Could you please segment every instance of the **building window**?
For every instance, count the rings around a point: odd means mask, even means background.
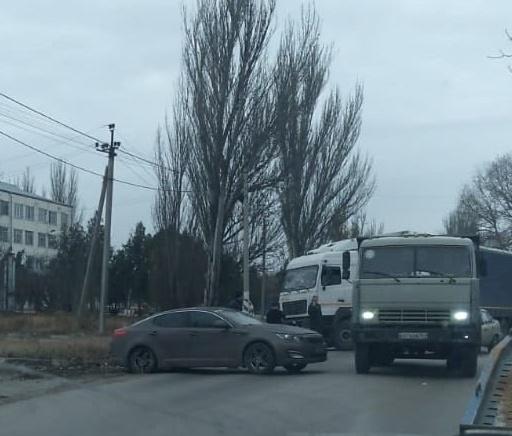
[[[23,205],[18,203],[15,203],[14,206],[14,214],[16,219],[23,219],[24,216],[23,211]]]
[[[5,216],[9,215],[9,202],[2,200],[0,200],[0,215]]]
[[[47,223],[48,221],[48,212],[47,210],[43,208],[39,208],[38,211],[38,221],[42,223]]]
[[[31,231],[25,231],[25,244],[29,246],[33,246],[34,244],[34,233]]]
[[[34,214],[35,216],[34,207],[32,206],[25,206],[25,219],[30,221],[34,221]]]
[[[68,222],[69,218],[67,213],[61,213],[61,225],[62,227],[66,227],[68,226]]]
[[[48,248],[55,249],[57,249],[57,240],[55,236],[50,234],[48,236]]]
[[[38,247],[42,247],[46,248],[46,234],[42,233],[38,233]]]
[[[13,242],[17,244],[21,244],[23,243],[22,238],[23,240],[23,231],[19,229],[14,229],[13,232]]]
[[[49,224],[55,226],[57,225],[57,212],[51,211],[49,211]]]
[[[9,242],[8,228],[6,227],[0,226],[0,242]]]

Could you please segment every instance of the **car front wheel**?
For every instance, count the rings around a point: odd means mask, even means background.
[[[248,370],[250,372],[254,374],[267,374],[272,373],[276,365],[273,350],[266,344],[262,342],[258,342],[249,345],[244,353],[244,365]]]

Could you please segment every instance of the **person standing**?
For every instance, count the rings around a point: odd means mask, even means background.
[[[267,312],[266,317],[266,322],[272,324],[282,324],[283,321],[285,317],[283,313],[279,308],[279,306],[277,303],[273,303],[270,310]]]
[[[318,302],[318,296],[313,296],[310,304],[308,308],[308,312],[310,323],[310,329],[322,333],[322,313],[321,306]]]

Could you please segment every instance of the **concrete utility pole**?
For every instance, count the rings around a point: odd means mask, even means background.
[[[100,198],[97,210],[96,211],[91,244],[89,250],[84,280],[77,312],[77,319],[80,320],[85,302],[85,300],[89,286],[92,270],[92,266],[99,236],[100,227],[105,197],[108,175],[108,166],[105,170]]]
[[[243,301],[242,305],[244,310],[248,304],[249,299],[250,301],[249,276],[249,212],[248,189],[248,177],[247,170],[248,169],[244,168],[243,193]]]
[[[101,144],[96,144],[97,149],[108,154],[107,178],[106,199],[106,207],[104,233],[104,240],[102,264],[101,285],[101,289],[99,315],[99,333],[104,334],[104,314],[105,304],[107,300],[109,275],[108,262],[109,261],[110,249],[111,222],[112,214],[113,179],[114,175],[114,158],[116,155],[115,151],[119,148],[120,142],[114,142],[114,134],[115,124],[110,124],[109,128],[111,135],[111,140],[110,144],[105,143]]]

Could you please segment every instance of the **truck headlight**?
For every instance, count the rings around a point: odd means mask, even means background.
[[[296,342],[300,342],[300,338],[298,336],[289,334],[281,333],[275,333],[277,337],[278,337],[283,340],[290,342],[294,341]]]
[[[463,310],[460,310],[452,312],[452,319],[456,321],[465,321],[469,318],[469,314],[467,311]]]
[[[366,309],[361,312],[361,316],[362,320],[367,321],[371,321],[375,319],[376,317],[376,311],[374,310],[370,310]]]

